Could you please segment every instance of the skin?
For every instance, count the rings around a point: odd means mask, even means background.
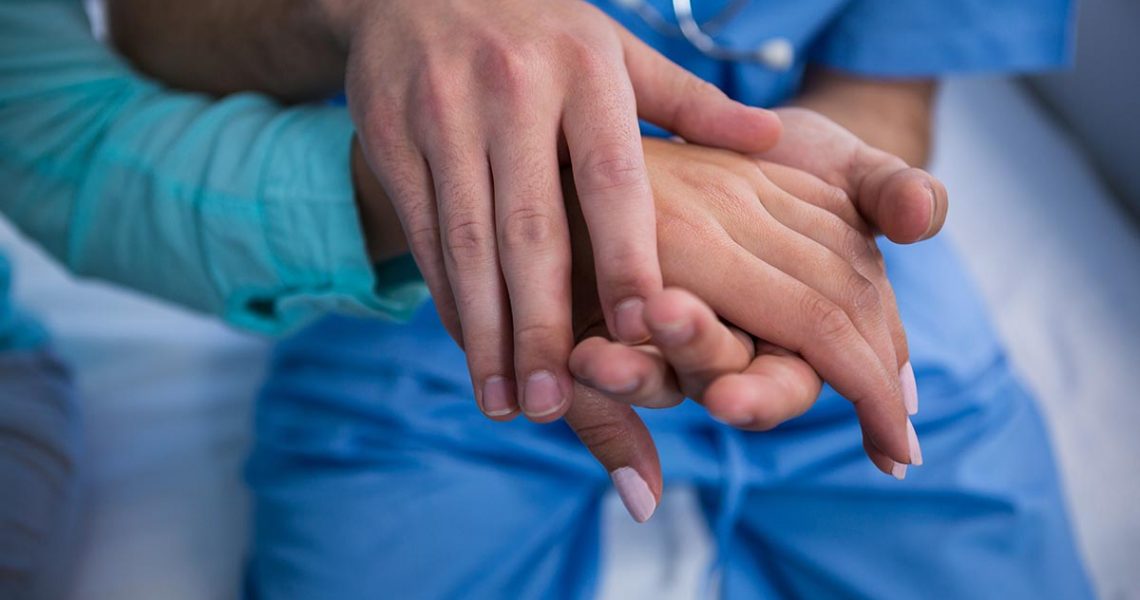
[[[365,158],[391,199],[412,253],[432,293],[445,326],[465,350],[477,402],[489,416],[501,416],[519,407],[532,419],[545,422],[559,418],[567,408],[573,384],[566,366],[573,340],[570,319],[570,243],[560,185],[560,167],[569,161],[596,255],[598,292],[610,332],[627,343],[647,337],[641,314],[646,296],[661,289],[650,186],[640,143],[638,116],[696,141],[746,152],[766,150],[776,142],[781,126],[770,112],[742,105],[668,61],[586,2],[559,0],[496,0],[474,3],[457,0],[321,0],[314,4],[259,1],[266,14],[281,17],[280,42],[255,18],[255,8],[199,7],[157,0],[115,0],[110,8],[112,31],[121,48],[159,76],[190,62],[181,82],[221,92],[240,88],[241,74],[262,65],[279,74],[288,61],[269,47],[314,49],[298,63],[297,84],[268,86],[293,98],[305,98],[336,79],[345,87]],[[200,65],[224,63],[223,57],[196,56],[186,31],[203,31],[231,56],[247,56],[212,83]],[[236,51],[242,34],[253,31],[249,52]],[[170,31],[177,43],[152,38],[154,31]],[[249,75],[249,83],[266,86],[266,74]],[[335,64],[341,77],[328,77],[322,66]],[[306,19],[328,35],[303,30]],[[155,46],[168,48],[151,57]]]
[[[880,233],[897,242],[908,243],[936,235],[945,219],[947,200],[945,190],[938,181],[907,163],[922,164],[928,151],[933,84],[928,81],[874,81],[814,68],[806,76],[804,92],[791,103],[807,109],[787,108],[777,110],[787,127],[776,146],[764,151],[750,151],[755,158],[800,169],[830,184],[833,191],[816,196],[816,203],[864,235]],[[144,71],[181,87],[220,94],[241,90],[263,91],[290,101],[326,96],[344,86],[349,44],[330,24],[331,9],[282,0],[251,0],[245,4],[208,0],[198,3],[175,3],[158,0],[109,0],[112,33],[118,46]],[[659,359],[637,363],[643,355],[622,354],[607,364],[618,365],[632,355],[635,375],[651,382],[656,371],[660,389],[698,394],[714,414],[731,421],[750,402],[710,402],[722,389],[745,388],[764,391],[772,413],[759,413],[753,425],[767,426],[795,413],[818,388],[818,375],[800,356],[727,327],[723,331],[683,292],[668,290],[647,294],[643,316],[646,333],[653,334]],[[745,132],[745,137],[761,137],[763,113],[740,113],[732,103],[669,102],[671,98],[705,97],[717,99],[717,94],[688,77],[653,77],[653,73],[676,71],[650,68],[663,63],[654,53],[625,52],[628,81],[638,92],[638,111],[656,110],[662,121],[688,118],[687,127],[672,127],[691,141],[712,143],[709,138],[725,128]],[[658,497],[661,489],[660,466],[649,435],[629,408],[630,398],[611,398],[576,381],[573,386],[575,401],[567,419],[609,472],[624,465],[634,467]],[[362,223],[371,254],[378,260],[408,252],[398,214],[358,145],[353,158]],[[690,343],[718,351],[669,351],[670,341],[660,333],[686,319],[697,333]],[[725,331],[743,347],[758,347],[764,368],[725,371],[725,364],[740,365],[739,353],[725,341]],[[690,90],[691,94],[664,94],[664,102],[645,104],[641,88],[664,80],[676,83],[669,91]],[[898,333],[895,319],[885,318],[898,363],[907,357],[905,338]],[[792,178],[778,182],[800,200],[809,194]],[[574,362],[591,356],[591,345],[577,346]],[[758,375],[771,379],[769,385],[745,377]],[[368,38],[369,27],[359,27],[354,35]],[[594,348],[610,351],[615,346],[592,343]],[[274,28],[258,26],[271,18]],[[810,335],[812,324],[798,335]]]
[[[649,139],[643,141],[654,184],[659,255],[666,284],[685,287],[699,295],[672,288],[649,297],[645,322],[653,344],[630,347],[610,340],[596,295],[592,248],[569,174],[564,178],[575,244],[574,303],[577,343],[569,365],[576,376],[575,403],[566,419],[606,467],[635,465],[648,481],[660,484],[659,467],[651,440],[629,405],[665,408],[688,396],[703,402],[715,418],[751,430],[766,430],[807,410],[822,385],[817,370],[853,402],[867,437],[868,456],[885,472],[911,459],[906,437],[906,416],[896,374],[906,353],[906,341],[885,271],[868,225],[857,219],[853,226],[828,208],[847,196],[833,186],[801,171],[732,153],[686,144]],[[358,157],[358,187],[366,193],[383,194]],[[722,325],[719,316],[732,321],[736,327]],[[496,416],[508,420],[517,412]]]

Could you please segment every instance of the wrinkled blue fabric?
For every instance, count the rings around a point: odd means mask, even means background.
[[[915,422],[927,461],[900,483],[879,473],[864,456],[859,428],[850,405],[828,387],[812,410],[769,433],[741,433],[714,422],[693,402],[668,410],[642,412],[658,443],[667,484],[695,485],[718,544],[719,589],[727,598],[1088,598],[1092,596],[1070,530],[1045,429],[1033,401],[1012,372],[968,280],[945,243],[937,240],[906,248],[884,247],[910,344],[922,405]],[[492,423],[476,410],[463,357],[429,305],[408,326],[344,318],[329,319],[278,346],[258,408],[256,446],[247,472],[255,494],[255,538],[249,573],[251,598],[590,598],[598,582],[600,501],[611,485],[607,476],[564,424]]]
[[[715,423],[693,402],[664,411],[642,411],[661,453],[666,483],[695,486],[716,541],[717,558],[710,568],[725,598],[1081,599],[1093,596],[1072,536],[1045,428],[1032,399],[1015,377],[966,275],[944,240],[903,248],[883,244],[920,389],[921,411],[914,420],[927,462],[900,483],[876,471],[863,453],[860,431],[851,406],[828,387],[811,411],[768,433],[743,433]],[[598,585],[600,502],[611,486],[607,475],[563,424],[492,423],[478,413],[463,358],[429,305],[406,326],[341,318],[324,321],[278,346],[258,405],[256,445],[247,471],[255,499],[254,538],[246,585],[250,598],[590,598]],[[1064,0],[806,0],[799,2],[755,0],[718,37],[719,43],[747,49],[779,35],[793,41],[797,60],[787,72],[708,59],[682,39],[657,34],[635,16],[604,2],[600,6],[668,57],[739,99],[758,105],[777,105],[794,92],[809,61],[873,77],[930,76],[959,72],[1031,70],[1063,65],[1070,50],[1071,4]],[[716,12],[717,4],[696,2],[698,19]],[[667,16],[669,0],[649,0]]]

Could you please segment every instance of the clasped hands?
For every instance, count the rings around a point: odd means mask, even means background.
[[[712,415],[739,427],[765,430],[808,409],[825,379],[855,405],[868,455],[879,469],[899,477],[922,457],[907,413],[918,408],[902,325],[873,235],[878,232],[905,244],[935,235],[945,217],[946,193],[936,179],[865,143],[819,114],[801,108],[769,111],[743,106],[661,56],[586,2],[505,0],[475,5],[448,0],[381,3],[325,0],[330,22],[347,55],[346,84],[350,107],[361,137],[353,158],[364,228],[373,258],[392,256],[397,238],[417,261],[448,330],[466,352],[476,402],[487,417],[502,421],[522,414],[539,423],[564,417],[613,477],[632,514],[643,521],[653,511],[663,485],[653,440],[630,406],[670,406],[686,395],[704,404]],[[688,143],[640,139],[638,116],[681,135]]]
[[[665,288],[648,296],[640,319],[645,335],[631,343],[619,342],[608,331],[598,293],[596,256],[571,173],[564,173],[562,194],[566,202],[572,260],[566,265],[565,286],[550,290],[550,301],[572,305],[573,330],[552,342],[564,344],[574,382],[564,419],[613,477],[633,517],[642,521],[650,517],[662,490],[660,463],[651,437],[632,406],[667,408],[688,397],[702,404],[714,418],[745,430],[764,431],[807,411],[815,401],[825,380],[852,402],[862,428],[866,453],[880,470],[901,479],[908,464],[921,464],[921,451],[908,415],[917,412],[917,395],[904,332],[875,236],[880,232],[899,242],[914,242],[937,234],[946,215],[946,190],[931,176],[871,147],[821,115],[804,109],[778,109],[785,130],[780,142],[770,150],[752,156],[675,141],[646,138],[642,143],[654,201],[657,250]],[[520,414],[517,402],[497,411],[487,407],[484,393],[479,405],[492,420],[508,420]],[[362,182],[359,188],[374,195],[384,194],[376,182]],[[506,242],[534,244],[536,235],[504,238]],[[564,415],[560,411],[535,418],[546,423]],[[357,150],[357,173],[369,173]],[[536,234],[555,235],[553,228],[544,228]]]

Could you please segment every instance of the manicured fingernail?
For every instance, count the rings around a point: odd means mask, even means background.
[[[513,385],[502,376],[491,376],[484,382],[482,399],[484,412],[487,416],[496,417],[508,415],[515,411],[516,405],[513,396]]]
[[[640,298],[626,298],[618,304],[614,311],[615,333],[620,341],[630,344],[643,342],[649,338],[650,334],[644,322],[644,301]]]
[[[611,472],[611,479],[625,507],[633,519],[640,523],[646,522],[653,514],[657,506],[656,500],[647,483],[636,470],[630,467],[622,467]]]
[[[898,480],[902,480],[905,478],[907,470],[907,465],[902,463],[895,462],[892,467],[891,474],[894,478]]]
[[[909,415],[915,415],[918,411],[918,395],[916,379],[912,365],[909,360],[899,370],[900,386],[903,394],[904,404]]]
[[[553,374],[548,371],[538,371],[531,374],[527,381],[523,396],[524,410],[529,417],[536,418],[545,416],[555,412],[560,409],[564,402],[561,390],[557,380]]]
[[[907,419],[907,429],[909,448],[909,452],[911,461],[910,464],[917,466],[921,466],[923,462],[922,452],[915,429],[910,419]]]

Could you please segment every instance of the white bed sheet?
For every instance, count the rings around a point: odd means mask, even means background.
[[[954,193],[949,232],[961,245],[1020,369],[1040,394],[1052,425],[1084,549],[1103,598],[1140,598],[1140,512],[1133,508],[1140,499],[1140,442],[1134,432],[1140,424],[1140,308],[1140,235],[1130,228],[1080,156],[1025,95],[1008,81],[956,81],[947,87],[941,109],[936,170]],[[249,435],[250,399],[260,379],[267,342],[232,332],[214,322],[106,286],[72,280],[0,224],[0,248],[14,256],[17,298],[40,313],[56,333],[59,348],[75,367],[85,401],[88,506],[73,599],[155,598],[196,600],[235,597],[240,585],[241,557],[245,547],[247,501],[239,474]],[[607,554],[614,558],[602,569],[604,597],[643,597],[655,586],[662,597],[691,598],[709,550],[707,537],[683,490],[674,490],[669,505],[649,528],[632,525],[614,501],[606,505]]]

